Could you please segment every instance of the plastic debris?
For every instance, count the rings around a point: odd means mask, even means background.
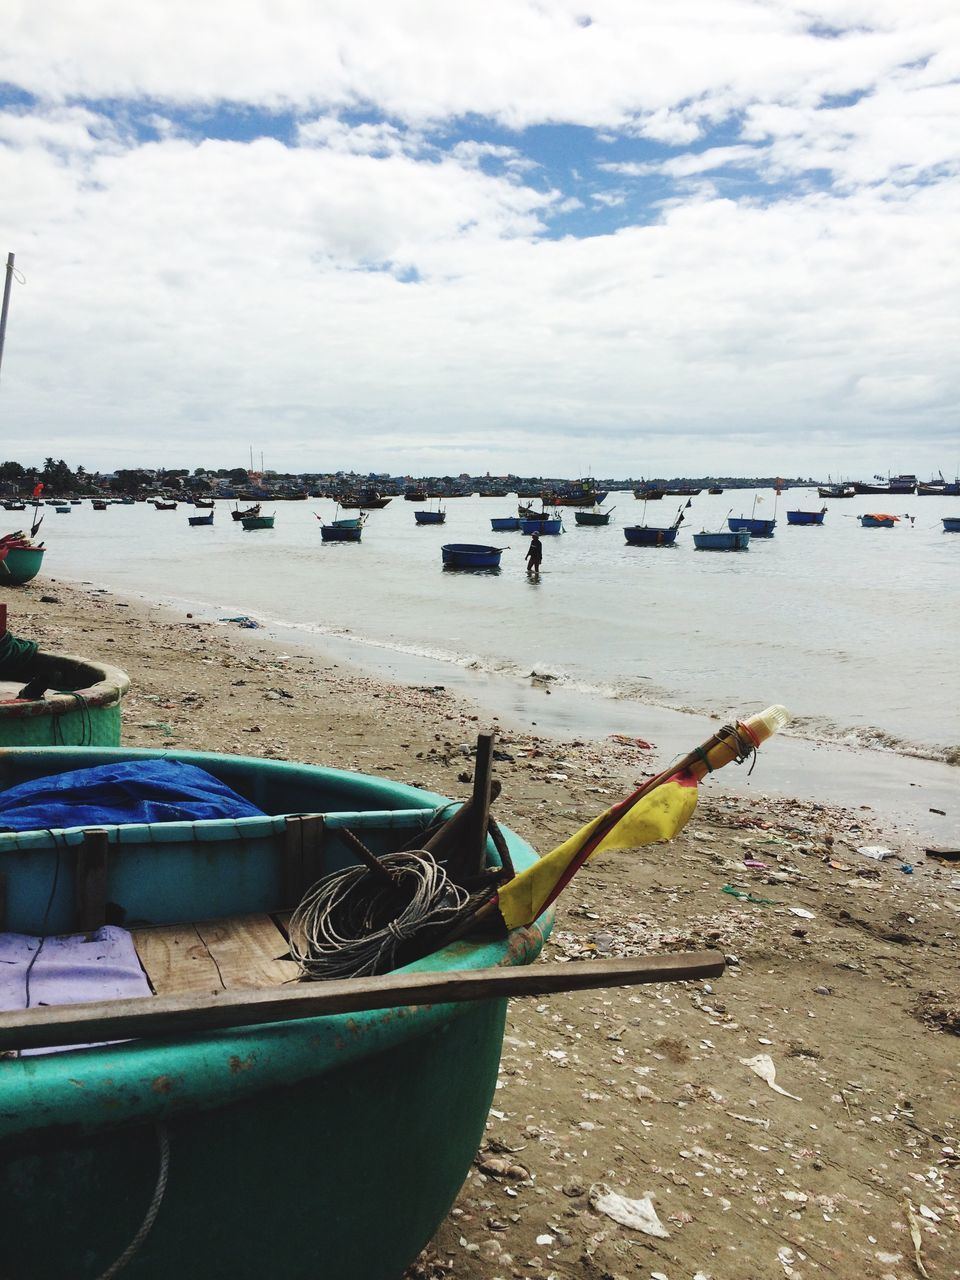
[[[915,1259],[917,1268],[921,1276],[928,1280],[928,1274],[921,1259],[922,1238],[919,1221],[911,1204],[908,1200],[904,1202],[908,1220],[911,1238],[914,1246]]]
[[[816,918],[815,913],[803,908],[797,907],[791,907],[789,910],[791,914],[804,919],[811,920]]]
[[[895,857],[894,851],[883,846],[874,845],[858,847],[857,852],[864,856],[879,861],[883,861]]]
[[[778,905],[776,901],[756,896],[744,890],[738,889],[730,885],[724,885],[722,891],[740,900],[759,905]]]
[[[661,1239],[669,1239],[669,1233],[658,1218],[650,1194],[640,1199],[630,1199],[612,1191],[603,1184],[596,1184],[590,1191],[590,1201],[591,1207],[627,1227]]]
[[[220,618],[219,622],[227,622],[236,624],[245,629],[255,629],[260,627],[259,623],[251,617],[244,615],[239,616]]]
[[[649,751],[654,749],[653,744],[641,738],[618,733],[608,735],[609,739],[620,744],[639,747],[640,749]]]
[[[775,1082],[776,1070],[775,1065],[770,1055],[762,1054],[751,1058],[740,1058],[741,1064],[746,1066],[767,1083],[770,1088],[782,1095],[797,1101],[802,1101],[802,1099],[788,1092]]]

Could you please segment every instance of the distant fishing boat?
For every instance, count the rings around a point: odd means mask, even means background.
[[[93,499],[91,503],[93,510],[102,511],[106,510],[108,506],[107,501],[102,499]]]
[[[67,504],[56,505],[55,509],[56,513],[63,514],[72,514],[72,505]]]
[[[859,482],[853,482],[853,488],[857,494],[869,494],[873,495],[884,494],[908,495],[916,492],[918,483],[916,475],[911,474],[900,474],[883,482],[881,477],[873,477],[879,483]]]
[[[680,507],[672,526],[648,526],[644,523],[637,525],[624,527],[624,532],[626,543],[632,546],[672,546],[676,541],[680,526],[684,520],[684,507]],[[645,503],[642,514],[645,518]]]
[[[250,531],[274,528],[275,514],[269,516],[263,515],[249,516],[243,517],[241,521],[244,531]]]
[[[502,532],[519,531],[520,527],[520,516],[509,517],[491,518],[491,530],[497,532]]]
[[[485,545],[471,544],[447,544],[442,547],[442,560],[444,568],[457,569],[499,569],[501,556],[504,549]]]
[[[608,493],[597,489],[594,481],[589,479],[583,479],[576,482],[562,486],[556,490],[543,493],[542,498],[545,505],[548,501],[554,505],[589,507],[600,505],[606,498]]]
[[[405,501],[414,502],[425,502],[428,496],[425,489],[416,487],[406,488],[403,496]]]
[[[543,518],[520,518],[520,532],[526,535],[537,533],[541,535],[558,535],[563,532],[562,521],[561,517]]]
[[[941,470],[938,477],[926,483],[917,482],[917,496],[957,496],[960,492],[960,481],[947,482]]]
[[[414,512],[415,522],[419,525],[437,525],[445,523],[446,513],[442,508],[435,511],[426,510]]]
[[[320,525],[320,538],[327,543],[358,543],[364,531],[364,525]]]
[[[213,509],[215,504],[213,498],[207,498],[196,496],[193,499],[193,505],[199,509]]]
[[[316,518],[321,521],[321,537],[323,541],[340,542],[361,542],[362,530],[367,518],[366,514],[362,512],[358,517],[339,517],[330,522],[324,522],[321,516],[317,514]]]
[[[158,499],[153,499],[153,504],[156,510],[161,511],[165,511],[176,510],[178,503],[175,501],[169,501]]]
[[[757,504],[759,500],[755,494],[751,517],[747,518],[742,515],[738,517],[728,517],[727,522],[729,530],[735,532],[746,530],[754,537],[773,538],[776,525],[776,518],[756,518],[755,513]],[[779,488],[776,495],[779,497]]]
[[[818,511],[810,511],[796,510],[787,512],[787,521],[789,525],[822,525],[827,508],[825,507]]]
[[[673,545],[676,541],[679,529],[678,525],[666,527],[639,526],[624,526],[624,532],[626,543],[632,546],[666,546]]]
[[[188,524],[191,526],[212,526],[214,522],[214,511],[207,514],[198,516],[188,516]]]
[[[5,501],[3,504],[3,508],[8,511],[24,511],[26,508],[26,503],[19,501]]]
[[[236,506],[231,513],[231,518],[235,521],[242,521],[243,519],[259,515],[261,510],[261,506],[259,503],[243,509]]]
[[[575,513],[575,520],[577,525],[583,527],[591,527],[608,526],[611,512],[614,508],[609,509],[607,512],[583,510],[577,510]]]
[[[818,486],[818,495],[821,498],[836,499],[844,499],[851,498],[856,495],[856,490],[852,484],[829,484],[825,486]]]
[[[388,496],[382,496],[378,491],[371,489],[365,489],[356,494],[344,495],[339,501],[339,505],[344,509],[380,509],[386,507],[393,499]]]
[[[724,491],[722,487],[714,486],[707,489],[708,495],[722,495]]]
[[[879,513],[862,514],[858,518],[862,527],[869,528],[893,528],[895,524],[901,518],[895,515]]]
[[[317,520],[321,522],[321,536],[323,541],[344,541],[359,542],[361,538],[361,531],[368,518],[364,511],[359,516],[341,517],[337,514],[340,510],[339,503],[335,511],[335,518],[327,523],[319,513],[315,513]]]
[[[960,517],[942,517],[944,532],[955,532],[960,533]]]
[[[754,537],[773,537],[777,519],[771,518],[767,519],[761,518],[746,518],[741,516],[737,518],[729,516],[727,521],[729,529],[734,532],[746,530]]]
[[[748,529],[712,532],[702,531],[693,535],[696,550],[723,551],[741,551],[749,549],[751,534]]]
[[[327,527],[333,527],[351,529],[361,528],[365,521],[365,517],[361,515],[360,517],[339,518],[328,523]],[[315,512],[317,520],[324,524],[323,517]]]

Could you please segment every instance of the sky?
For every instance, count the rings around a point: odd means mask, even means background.
[[[0,385],[0,456],[34,464],[49,455],[89,468],[247,466],[250,456],[279,471],[377,470],[404,474],[789,475],[856,478],[902,471],[953,476],[960,466],[960,8],[954,0],[410,0],[4,0],[0,64],[0,254],[16,253]]]

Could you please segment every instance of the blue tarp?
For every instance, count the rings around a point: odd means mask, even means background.
[[[205,770],[173,760],[146,759],[121,762],[47,776],[0,792],[0,830],[29,831],[125,824],[262,817],[264,813]]]

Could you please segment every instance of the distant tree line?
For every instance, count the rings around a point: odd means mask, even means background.
[[[64,460],[47,457],[42,468],[24,466],[15,460],[0,462],[0,490],[22,494],[32,492],[38,483],[43,483],[45,496],[79,493],[88,489],[107,490],[122,494],[133,494],[152,488],[185,488],[202,490],[208,487],[208,480],[225,479],[239,486],[248,482],[248,472],[243,468],[209,470],[197,467],[192,473],[187,469],[162,469],[152,472],[137,468],[116,470],[103,480],[99,472],[90,472],[81,465],[72,470]]]

